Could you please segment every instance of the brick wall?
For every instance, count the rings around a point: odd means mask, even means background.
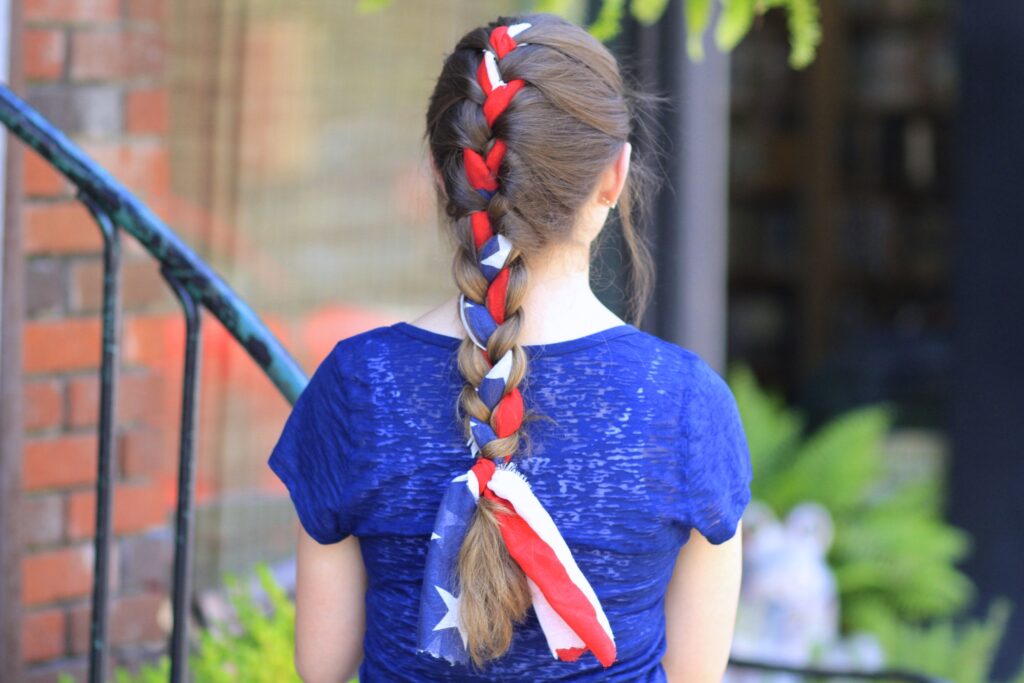
[[[22,144],[11,144],[11,153],[24,155],[24,197],[20,198],[24,229],[25,267],[23,513],[26,548],[22,559],[24,616],[22,632],[26,682],[54,681],[60,671],[84,681],[92,580],[101,320],[98,315],[102,285],[101,234],[84,208],[72,198],[68,184]],[[21,59],[27,100],[160,214],[169,192],[167,135],[168,97],[165,87],[167,3],[157,0],[22,0],[23,44]],[[164,648],[169,555],[167,495],[156,489],[156,454],[176,441],[153,417],[164,413],[165,379],[137,360],[130,350],[146,347],[147,322],[143,312],[169,297],[151,259],[130,238],[123,240],[124,348],[119,389],[114,526],[117,535],[112,564],[111,635],[116,663],[134,661],[147,652]]]

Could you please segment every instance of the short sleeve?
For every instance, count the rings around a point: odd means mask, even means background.
[[[348,463],[346,457],[349,451],[348,425],[336,347],[319,365],[295,403],[268,460],[268,465],[287,487],[300,521],[307,533],[321,544],[331,544],[342,540],[351,533],[351,524],[344,501],[348,488]]]
[[[687,456],[683,470],[685,509],[684,518],[688,526],[695,528],[712,544],[720,544],[734,536],[739,521],[751,498],[752,469],[748,444],[735,398],[726,381],[702,359],[698,359],[690,379],[691,385],[684,400],[682,424],[685,438]]]

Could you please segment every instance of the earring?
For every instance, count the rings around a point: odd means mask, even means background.
[[[606,197],[601,197],[600,199],[603,204],[609,207],[614,209],[617,205],[617,202],[613,202]]]

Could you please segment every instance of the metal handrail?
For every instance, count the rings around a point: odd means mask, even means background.
[[[186,321],[186,347],[179,446],[179,475],[175,522],[172,598],[173,625],[169,644],[172,682],[185,681],[187,669],[188,607],[191,600],[190,571],[193,544],[194,442],[197,402],[197,374],[201,307],[211,312],[247,352],[289,402],[294,403],[308,381],[300,367],[250,307],[155,214],[57,128],[5,86],[0,83],[0,120],[12,133],[37,152],[77,188],[77,198],[86,206],[102,231],[104,243],[103,317],[96,510],[96,525],[89,658],[89,681],[95,683],[106,680],[109,599],[107,593],[112,525],[112,490],[115,441],[113,437],[117,386],[117,353],[120,342],[120,229],[130,233],[161,265],[160,272],[180,301]]]
[[[0,83],[0,120],[11,132],[36,151],[78,188],[80,197],[88,197],[98,210],[108,215],[113,224],[134,236],[162,266],[180,280],[191,296],[217,318],[262,369],[288,400],[294,402],[307,382],[304,372],[251,308],[153,212],[58,129],[4,85]]]
[[[181,303],[186,323],[182,408],[179,439],[178,499],[176,504],[172,598],[173,625],[169,643],[171,665],[170,680],[174,683],[187,679],[188,607],[191,601],[190,569],[193,544],[194,441],[196,424],[201,308],[209,310],[236,339],[289,402],[294,403],[308,381],[300,367],[252,309],[155,214],[57,128],[5,86],[0,83],[0,120],[13,134],[37,152],[77,187],[77,198],[86,206],[102,231],[104,241],[103,344],[100,373],[100,403],[96,525],[89,670],[89,683],[106,681],[109,551],[112,534],[112,490],[115,441],[112,437],[116,401],[117,353],[120,342],[120,229],[130,233],[161,264],[160,272]],[[894,670],[871,672],[800,667],[730,657],[729,664],[735,667],[794,674],[809,678],[845,678],[898,681],[909,683],[943,683],[938,679],[911,672]]]

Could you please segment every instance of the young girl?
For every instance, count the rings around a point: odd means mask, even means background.
[[[340,341],[318,367],[295,405],[268,463],[288,487],[303,528],[298,553],[295,662],[303,681],[337,683],[358,674],[363,683],[443,681],[661,681],[705,683],[720,682],[727,662],[741,578],[740,517],[750,498],[751,470],[747,445],[734,398],[722,378],[695,353],[640,330],[605,307],[590,289],[591,247],[616,205],[633,274],[633,320],[638,320],[649,288],[649,256],[633,225],[637,188],[647,172],[630,157],[636,100],[608,49],[581,28],[550,14],[499,19],[464,36],[445,61],[427,110],[427,134],[440,202],[453,244],[455,296],[411,322],[379,327]]]

